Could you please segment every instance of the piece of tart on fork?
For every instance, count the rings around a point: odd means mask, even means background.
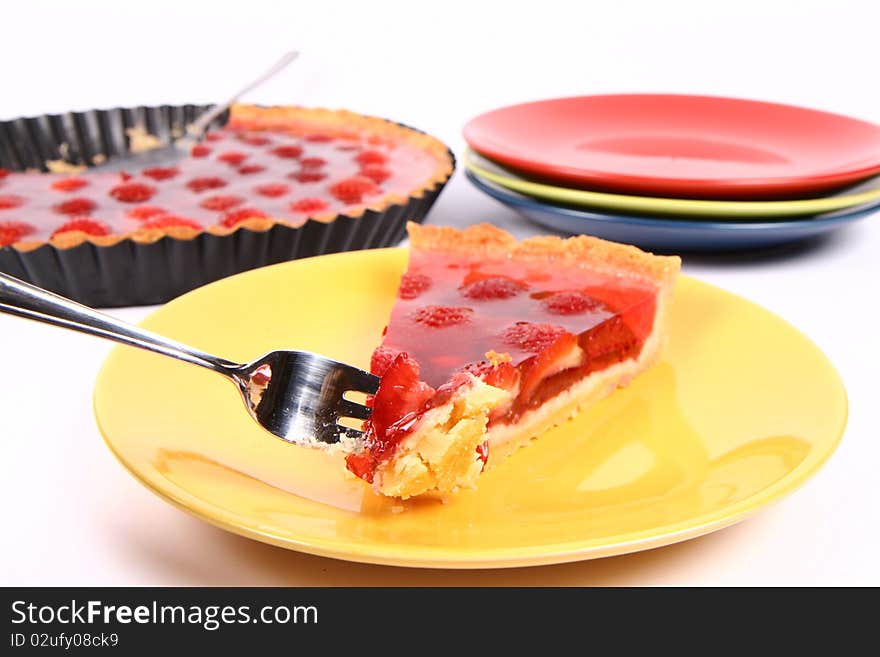
[[[537,237],[518,242],[509,234],[486,223],[463,229],[409,224],[410,256],[383,341],[372,356],[371,371],[383,378],[374,398],[363,449],[347,456],[347,468],[385,495],[405,498],[431,492],[444,493],[474,486],[481,472],[532,439],[624,385],[658,361],[680,261],[678,257],[655,256],[632,247],[585,236],[568,238]]]

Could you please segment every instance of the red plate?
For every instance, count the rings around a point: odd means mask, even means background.
[[[505,166],[534,177],[581,188],[659,196],[722,199],[808,197],[880,173],[880,126],[835,114],[786,105],[744,100],[701,96],[633,94],[577,97],[547,100],[511,106],[477,116],[464,127],[464,138],[473,149]]]

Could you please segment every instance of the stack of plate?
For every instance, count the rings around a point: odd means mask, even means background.
[[[541,225],[567,233],[584,233],[657,250],[690,251],[733,250],[773,246],[826,233],[880,211],[880,126],[840,115],[785,105],[717,97],[633,94],[575,97],[534,102],[502,108],[477,116],[465,126],[464,135],[469,147],[465,160],[468,178],[481,190]]]

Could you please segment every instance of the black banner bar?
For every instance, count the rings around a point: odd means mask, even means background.
[[[347,646],[372,656],[381,645],[420,646],[460,648],[452,654],[472,654],[463,648],[490,640],[491,645],[546,646],[546,654],[557,654],[563,645],[580,646],[576,652],[595,652],[609,641],[621,649],[646,640],[656,641],[670,649],[679,641],[694,643],[698,635],[713,637],[728,646],[754,631],[765,637],[784,636],[788,642],[809,631],[815,637],[817,613],[829,629],[830,612],[843,609],[843,602],[855,597],[836,591],[823,591],[821,606],[814,592],[785,590],[701,589],[644,589],[380,588],[7,588],[2,590],[4,633],[0,640],[0,655],[13,655],[29,651],[52,652],[140,654],[144,651],[188,648],[254,651],[259,648],[325,646],[332,655]],[[868,621],[862,614],[850,616],[850,626],[859,626],[858,617]],[[402,653],[415,655],[421,651],[413,648]],[[826,596],[842,599],[830,604]]]

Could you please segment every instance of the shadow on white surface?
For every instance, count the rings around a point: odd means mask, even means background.
[[[135,571],[152,573],[152,580],[138,583],[151,585],[214,586],[627,586],[678,585],[676,573],[688,572],[700,561],[711,562],[734,545],[761,522],[759,518],[698,538],[656,549],[614,557],[556,565],[506,569],[453,570],[404,568],[356,563],[304,554],[250,540],[215,528],[191,518],[165,516],[168,531],[159,531],[150,523],[136,523],[118,534],[119,548],[137,563]]]

